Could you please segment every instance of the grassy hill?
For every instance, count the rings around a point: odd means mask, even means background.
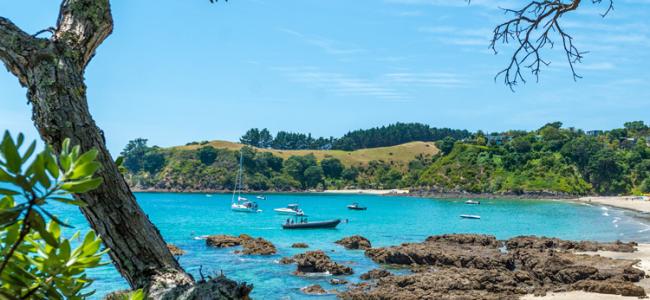
[[[255,148],[258,152],[269,152],[276,156],[286,159],[293,155],[300,156],[311,154],[315,156],[318,161],[330,157],[339,159],[346,167],[355,166],[365,166],[371,161],[383,161],[390,164],[404,166],[408,165],[408,162],[419,156],[432,156],[440,152],[433,142],[422,142],[416,141],[394,146],[363,149],[353,151],[333,150],[282,150]],[[244,146],[244,144],[225,141],[212,141],[206,144],[201,144],[173,147],[174,149],[185,150],[195,150],[208,145],[218,149],[225,149],[237,151]]]

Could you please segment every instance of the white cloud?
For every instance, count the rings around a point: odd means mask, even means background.
[[[316,36],[307,35],[291,29],[282,28],[278,30],[299,38],[304,42],[320,48],[329,54],[336,55],[356,54],[365,52],[365,50],[357,46],[344,43],[334,40]]]

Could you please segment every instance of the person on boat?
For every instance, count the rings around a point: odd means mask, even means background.
[[[290,218],[287,218],[286,223],[287,224],[291,223],[290,222]]]

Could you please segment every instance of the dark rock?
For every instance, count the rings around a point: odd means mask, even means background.
[[[186,252],[173,244],[167,244],[167,247],[174,256],[180,256],[185,254]]]
[[[363,285],[350,284],[350,289],[338,295],[344,299],[516,299],[525,294],[543,295],[548,292],[577,290],[640,297],[645,295],[645,291],[634,283],[644,278],[645,273],[633,267],[638,261],[632,260],[611,259],[606,257],[575,254],[572,250],[585,251],[592,249],[628,251],[635,243],[613,243],[575,242],[556,239],[529,237],[520,237],[506,241],[510,250],[506,253],[499,250],[499,243],[494,237],[477,235],[444,235],[430,237],[423,243],[409,243],[396,246],[371,249],[366,250],[366,255],[376,262],[411,268],[414,273],[407,275],[392,275],[388,272],[375,270],[362,275],[362,279],[371,278],[380,278]]]
[[[306,294],[313,295],[322,295],[327,294],[327,290],[326,292],[320,285],[316,284],[301,288],[301,291]]]
[[[262,238],[254,238],[247,235],[243,234],[239,236],[219,235],[208,236],[205,243],[209,246],[221,248],[228,247],[232,247],[241,245],[244,249],[240,251],[238,249],[235,253],[240,253],[248,255],[268,255],[275,254],[277,251],[274,245],[270,242]]]
[[[307,248],[309,247],[308,244],[304,243],[295,243],[290,246],[293,248]]]
[[[333,275],[348,275],[353,274],[353,270],[350,267],[342,265],[332,261],[323,251],[318,250],[316,251],[309,251],[305,253],[296,255],[293,258],[297,265],[296,274],[313,273],[319,273],[328,272]]]
[[[520,236],[504,241],[508,250],[525,248],[530,249],[551,249],[560,250],[583,251],[583,252],[594,251],[632,252],[636,251],[637,243],[635,242],[624,243],[619,241],[612,243],[604,243],[589,241],[570,241],[553,238],[530,236]]]
[[[347,249],[359,249],[363,250],[370,249],[371,247],[371,242],[367,239],[366,238],[359,235],[353,235],[355,236],[346,237],[335,242],[337,244],[339,244],[343,246]]]
[[[499,244],[497,240],[494,236],[477,234],[444,234],[446,235],[431,236],[426,239],[425,242],[440,243],[444,243],[466,245],[485,246],[494,247],[498,247]]]
[[[360,274],[360,279],[364,280],[379,279],[385,277],[391,276],[392,275],[389,271],[382,269],[373,269],[361,275]]]
[[[295,262],[293,258],[291,257],[284,257],[279,260],[280,265],[281,264],[291,264]]]
[[[330,284],[335,285],[340,285],[347,284],[348,282],[347,280],[338,278],[333,278],[329,280]]]

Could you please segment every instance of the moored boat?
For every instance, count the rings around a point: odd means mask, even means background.
[[[299,208],[298,204],[290,204],[286,206],[288,207],[274,209],[275,212],[279,214],[292,215],[300,216],[304,216],[304,214],[303,210]]]
[[[482,218],[478,215],[473,215],[464,214],[460,215],[461,218],[470,219],[478,219]]]
[[[255,197],[258,199],[261,200],[266,200],[266,196],[264,195],[259,195]]]
[[[240,164],[236,181],[235,187],[231,200],[231,210],[236,212],[257,213],[262,211],[258,208],[258,204],[254,201],[251,201],[246,198],[241,196],[242,181],[243,167],[243,154],[240,150]],[[237,196],[235,201],[235,195]]]
[[[365,210],[368,208],[366,207],[361,206],[357,203],[353,203],[353,204],[347,206],[348,209],[353,210]]]
[[[468,200],[464,202],[466,203],[464,204],[479,205],[480,203],[480,201],[472,200]]]
[[[341,221],[340,219],[336,219],[334,220],[321,221],[313,222],[306,222],[308,221],[302,222],[288,223],[282,224],[282,228],[285,229],[308,229],[331,228],[335,228]]]

